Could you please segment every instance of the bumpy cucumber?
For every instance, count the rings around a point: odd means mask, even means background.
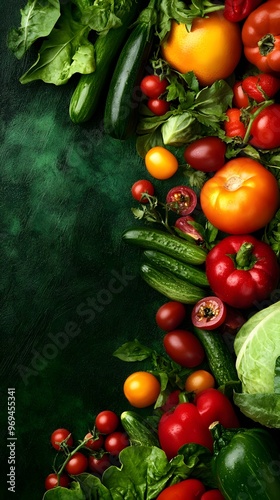
[[[147,423],[143,417],[132,411],[125,411],[120,415],[122,425],[127,434],[132,445],[141,446],[159,446],[159,443],[157,435]]]
[[[222,337],[220,332],[213,330],[205,330],[194,327],[194,332],[204,348],[210,368],[219,386],[221,386],[229,382],[238,381],[238,377],[235,365],[235,361],[234,358]]]
[[[141,266],[141,275],[148,285],[149,285],[160,293],[172,300],[181,302],[187,304],[194,304],[205,296],[205,291],[200,288],[177,277],[173,274],[165,270],[160,270],[148,263],[143,263]]]
[[[203,264],[205,262],[207,253],[204,249],[188,241],[157,229],[148,228],[144,227],[145,228],[136,228],[125,231],[122,236],[123,240],[128,243],[134,245],[147,249],[159,251],[172,257],[188,264],[197,265]]]
[[[157,251],[150,250],[146,250],[143,254],[146,260],[153,264],[157,267],[168,270],[173,273],[180,278],[184,279],[191,283],[200,287],[209,287],[209,283],[207,279],[205,271],[200,268],[186,264],[170,256]]]

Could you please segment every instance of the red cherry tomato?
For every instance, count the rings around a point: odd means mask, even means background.
[[[88,458],[88,466],[91,471],[98,474],[102,475],[105,470],[111,465],[111,462],[108,454],[105,454],[100,457],[98,457],[94,455],[90,455]]]
[[[87,433],[85,437],[85,439],[91,438],[85,444],[86,447],[92,450],[98,451],[99,450],[100,450],[103,444],[104,440],[103,436],[101,435],[94,437],[93,436],[91,433]]]
[[[233,103],[234,107],[239,108],[239,109],[249,107],[250,103],[248,96],[244,91],[242,85],[242,83],[243,82],[239,81],[234,84],[233,89]]]
[[[76,452],[70,459],[67,463],[65,467],[66,470],[68,474],[73,475],[77,475],[82,473],[85,472],[88,466],[88,460],[86,456],[82,453],[80,452]]]
[[[251,138],[249,141],[250,144],[257,148],[264,149],[272,149],[280,147],[280,104],[272,104],[261,111],[258,116],[254,120],[251,129]]]
[[[197,204],[197,196],[194,190],[186,186],[176,186],[170,190],[167,194],[166,198],[166,202],[169,206],[169,208],[181,216],[185,216],[193,212]]]
[[[200,499],[201,500],[225,500],[224,497],[221,492],[217,489],[212,489],[214,490],[209,490],[202,495]]]
[[[202,482],[197,479],[186,479],[163,490],[157,498],[157,500],[198,500],[202,497],[200,496],[205,492],[205,488]]]
[[[58,450],[58,451],[62,449],[60,444],[63,442],[69,447],[73,446],[73,438],[69,430],[62,428],[61,428],[54,430],[51,436],[51,443],[54,449]]]
[[[149,99],[147,103],[147,105],[150,111],[154,114],[158,116],[161,116],[168,112],[170,108],[170,103],[163,99],[156,98],[158,99]]]
[[[165,331],[170,331],[176,328],[181,325],[186,316],[186,310],[184,304],[176,301],[171,301],[162,305],[158,310],[156,314],[156,322],[159,327],[160,328]]]
[[[217,328],[224,323],[226,316],[226,306],[218,297],[214,296],[210,296],[202,299],[197,302],[193,308],[192,311],[191,317],[193,325],[201,329],[210,330]]]
[[[70,482],[70,481],[69,477],[65,474],[61,474],[59,480],[59,485],[58,482],[58,477],[56,473],[52,473],[48,475],[45,480],[45,489],[48,490],[52,489],[58,486],[64,487],[66,488],[69,486]]]
[[[165,92],[167,87],[169,83],[167,79],[162,79],[157,75],[146,75],[142,80],[140,84],[140,86],[141,90],[146,97],[154,99],[158,98],[161,95]]]
[[[109,453],[113,455],[118,455],[122,450],[130,445],[130,442],[128,437],[126,433],[120,431],[116,431],[108,435],[105,440],[104,445],[105,450]]]
[[[164,337],[163,341],[164,347],[167,353],[170,358],[181,366],[189,368],[193,368],[197,366],[204,360],[205,354],[204,350],[201,343],[193,333],[186,330],[174,330],[167,333]]]
[[[148,195],[153,196],[155,191],[153,184],[150,181],[146,180],[138,180],[132,185],[131,192],[134,199],[142,203],[147,203],[148,199],[144,197],[143,198],[143,194],[147,193]]]
[[[105,434],[109,434],[115,431],[117,428],[120,422],[118,415],[114,412],[110,410],[104,410],[97,415],[95,419],[95,424],[96,428],[100,433]]]
[[[207,172],[213,172],[219,170],[225,163],[226,144],[218,137],[210,137],[204,137],[196,140],[189,145],[187,147],[184,152],[184,157],[187,163],[193,168],[200,171]]]

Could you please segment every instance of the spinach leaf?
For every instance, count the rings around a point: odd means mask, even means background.
[[[124,361],[129,361],[127,362],[136,361],[141,361],[146,359],[152,356],[153,350],[143,345],[136,339],[132,341],[127,342],[118,348],[113,354],[116,357]]]
[[[24,84],[40,79],[47,83],[52,83],[56,85],[60,85],[65,84],[74,73],[78,72],[83,74],[87,74],[94,71],[94,50],[93,46],[88,40],[88,36],[90,28],[73,19],[70,6],[65,6],[56,27],[52,31],[48,39],[44,41],[38,55],[37,60],[25,74],[20,78],[20,82]]]
[[[159,448],[155,447],[138,446],[136,447],[130,446],[121,451],[120,456],[121,466],[120,468],[113,466],[108,468],[103,474],[102,481],[109,491],[113,500],[150,500],[155,499],[162,490],[166,487],[185,478],[188,473],[188,468],[184,463],[182,455],[179,455],[169,462],[163,450]]]
[[[18,59],[21,59],[30,47],[38,38],[48,36],[56,23],[60,16],[60,4],[59,0],[28,0],[28,1],[24,8],[20,10],[21,16],[21,26],[17,29],[12,29],[8,35],[8,47]]]
[[[43,500],[88,500],[86,499],[91,498],[94,499],[99,497],[86,497],[83,492],[79,483],[77,482],[71,482],[71,485],[69,489],[68,488],[60,487],[60,486],[47,491],[43,496]]]

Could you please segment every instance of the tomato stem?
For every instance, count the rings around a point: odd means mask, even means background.
[[[272,100],[268,100],[266,101],[265,101],[259,106],[257,108],[254,112],[255,113],[250,114],[250,117],[249,122],[246,129],[246,133],[243,140],[243,144],[247,144],[247,143],[249,140],[252,126],[254,121],[259,114],[267,107],[274,103],[274,101]]]
[[[66,458],[60,467],[57,473],[58,485],[59,486],[60,477],[63,472],[65,468],[65,467],[75,453],[85,446],[86,443],[91,439],[92,439],[92,436],[91,436],[80,442],[80,443],[76,448],[69,453],[68,454]]]

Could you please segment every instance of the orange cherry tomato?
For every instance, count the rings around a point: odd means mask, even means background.
[[[200,195],[200,200],[202,209],[206,217],[214,226],[220,230],[230,234],[245,234],[253,232],[265,226],[273,217],[279,206],[279,189],[277,181],[273,174],[258,162],[252,159],[239,157],[229,161],[208,180],[203,186]]]
[[[131,374],[125,381],[123,389],[125,397],[126,397],[131,405],[138,408],[142,408],[147,407],[153,404],[157,399],[160,393],[161,388],[160,383],[156,377],[152,374],[148,372],[143,371],[139,371]]]
[[[161,146],[155,146],[149,150],[146,154],[145,159],[145,164],[148,171],[153,177],[160,180],[164,180],[169,178],[173,176],[177,172],[178,168],[178,161],[174,155],[170,151],[165,148]]]
[[[215,386],[215,380],[213,376],[210,372],[200,369],[202,370],[197,370],[190,374],[187,378],[185,382],[185,390],[188,392],[193,392],[197,394],[198,393],[205,389],[212,388],[216,387]]]

